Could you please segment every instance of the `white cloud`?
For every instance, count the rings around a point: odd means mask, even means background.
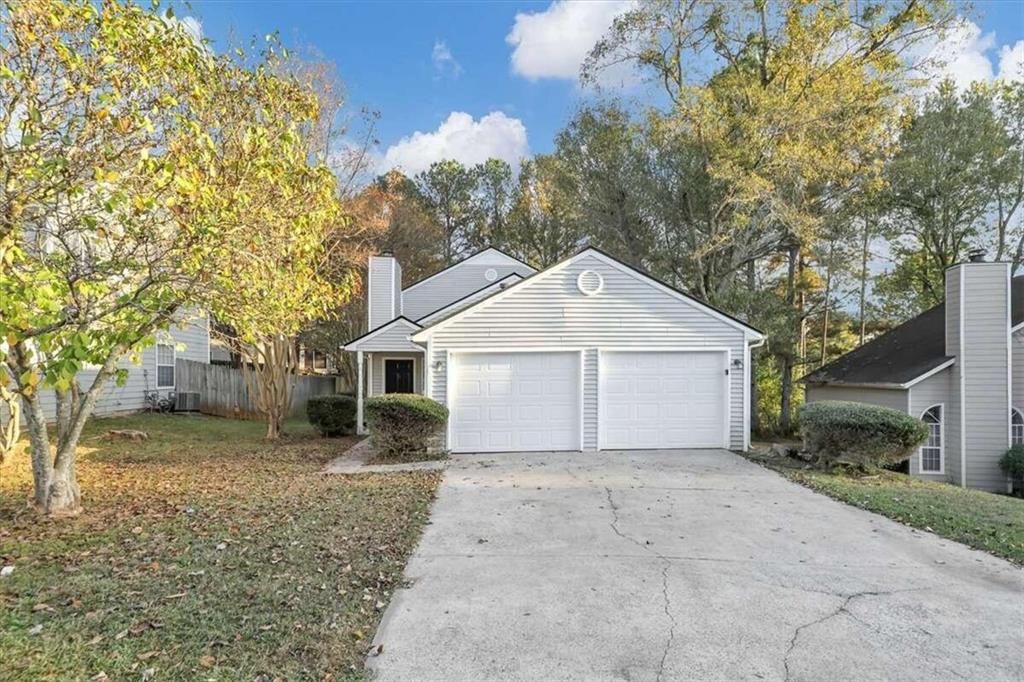
[[[1014,46],[1004,45],[1000,46],[998,54],[994,54],[997,43],[995,32],[983,33],[980,26],[962,16],[949,34],[939,41],[923,48],[921,52],[931,64],[925,71],[933,76],[936,84],[943,78],[951,78],[959,89],[965,89],[974,81],[990,82],[996,78],[1013,79],[1024,79],[1024,41],[1018,41]],[[998,64],[993,62],[993,57],[998,57]]]
[[[379,167],[379,171],[383,172],[397,167],[410,176],[427,169],[432,162],[447,159],[454,159],[468,166],[481,163],[489,158],[504,159],[517,170],[522,158],[529,155],[526,127],[519,119],[512,118],[500,111],[490,113],[477,120],[466,112],[452,112],[444,122],[433,132],[416,132],[388,148]]]
[[[461,65],[454,57],[445,41],[435,41],[432,51],[432,61],[437,77],[451,76],[453,78],[457,78],[463,71]]]
[[[1009,81],[1011,80],[1016,81],[1024,80],[1024,40],[1020,40],[1012,46],[1005,45],[1000,48],[999,77]]]
[[[607,32],[616,16],[628,10],[633,3],[629,0],[611,0],[603,2],[574,2],[567,0],[556,0],[545,11],[529,13],[517,13],[512,28],[505,41],[513,47],[511,62],[513,72],[532,81],[544,78],[576,80],[584,59],[597,41]]]

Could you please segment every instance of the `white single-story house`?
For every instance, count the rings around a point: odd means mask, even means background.
[[[869,403],[904,411],[923,420],[931,430],[928,440],[910,460],[910,474],[921,478],[947,481],[964,486],[996,491],[1005,490],[1009,481],[997,464],[1010,445],[1024,443],[1024,276],[1012,277],[1009,262],[985,262],[981,254],[946,270],[945,301],[804,377],[807,401],[842,400]]]
[[[764,334],[746,323],[648,275],[595,248],[588,248],[542,271],[490,247],[403,289],[400,265],[389,255],[370,257],[367,292],[368,331],[343,347],[358,356],[358,424],[363,431],[363,396],[395,392],[423,393],[449,407],[447,447],[454,452],[561,451],[680,448],[728,448],[740,451],[749,447],[751,348],[763,344]]]

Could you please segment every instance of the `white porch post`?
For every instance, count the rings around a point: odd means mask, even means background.
[[[358,349],[357,354],[357,430],[357,434],[361,434],[365,433],[365,429],[363,417],[364,387],[363,373],[364,373],[363,351]]]

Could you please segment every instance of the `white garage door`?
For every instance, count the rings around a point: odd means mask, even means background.
[[[580,356],[578,352],[528,352],[524,353],[477,353],[453,355],[452,436],[451,449],[456,452],[494,452],[580,449]]]
[[[601,352],[599,397],[600,445],[602,449],[721,447],[727,443],[725,418],[726,376],[726,354],[721,352]]]

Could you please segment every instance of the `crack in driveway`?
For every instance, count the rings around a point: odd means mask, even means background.
[[[618,526],[620,520],[618,514],[619,508],[614,501],[611,488],[605,486],[606,497],[612,514],[612,520],[609,525],[616,535],[640,547],[647,552],[657,557],[663,564],[661,573],[662,583],[663,610],[670,624],[668,635],[659,663],[656,678],[659,682],[663,677],[667,657],[673,645],[675,636],[676,620],[671,611],[671,603],[668,586],[668,571],[671,565],[671,559],[656,551],[651,546],[623,533]]]
[[[883,591],[861,591],[846,595],[837,594],[833,596],[844,598],[841,604],[831,612],[819,618],[799,626],[795,629],[783,658],[783,662],[785,674],[785,680],[790,680],[791,674],[789,659],[796,647],[799,637],[804,630],[819,625],[840,615],[845,615],[868,629],[878,632],[876,628],[850,612],[848,608],[852,601],[858,598],[872,596],[889,596],[898,593],[920,591],[928,588],[912,588],[910,589]]]

